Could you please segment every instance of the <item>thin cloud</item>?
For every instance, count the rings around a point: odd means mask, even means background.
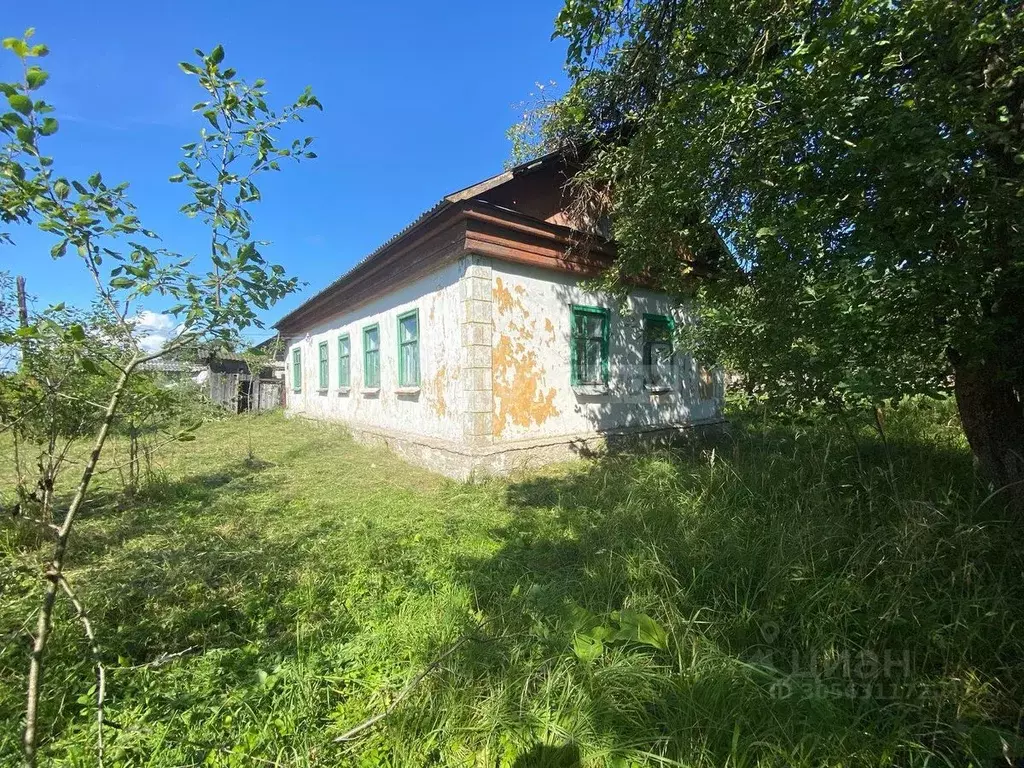
[[[175,322],[174,318],[169,315],[145,310],[136,315],[133,321],[133,327],[138,337],[140,346],[145,352],[150,353],[158,351],[167,345],[167,343],[181,332],[183,326]]]

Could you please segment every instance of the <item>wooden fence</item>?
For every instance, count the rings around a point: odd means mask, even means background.
[[[275,378],[262,378],[254,379],[247,374],[239,373],[211,372],[208,379],[208,394],[211,400],[235,413],[247,411],[267,411],[283,406],[283,381]]]

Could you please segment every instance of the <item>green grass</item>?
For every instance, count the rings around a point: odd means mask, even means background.
[[[148,487],[131,501],[120,498],[108,472],[74,537],[70,574],[98,628],[108,671],[108,764],[143,766],[220,765],[510,766],[997,765],[1005,743],[1016,744],[1024,698],[1024,561],[1021,530],[973,476],[970,458],[945,407],[919,405],[902,408],[889,425],[888,450],[865,428],[855,447],[844,430],[818,423],[780,422],[740,413],[729,436],[670,452],[593,460],[503,482],[455,484],[353,443],[342,430],[267,417],[254,422],[259,466],[246,464],[245,420],[206,424],[195,441],[163,454]],[[0,633],[0,763],[16,762],[30,618],[38,597],[40,556],[23,527],[0,528]],[[44,755],[56,765],[94,765],[93,674],[80,628],[62,608],[51,647],[45,688]],[[472,637],[441,662],[382,723],[348,744],[333,738],[384,708],[417,674],[466,634]],[[139,666],[190,647],[196,650],[159,667]]]

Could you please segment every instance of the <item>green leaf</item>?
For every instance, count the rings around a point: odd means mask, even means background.
[[[101,375],[103,372],[101,368],[91,359],[83,357],[80,361],[82,369],[87,373],[94,375]]]
[[[668,641],[668,636],[664,628],[648,615],[627,610],[612,613],[612,618],[618,621],[620,628],[617,638],[623,640],[636,642],[662,650],[667,649]]]
[[[27,96],[21,93],[17,93],[8,97],[8,101],[12,109],[21,114],[28,115],[32,112],[32,100]]]
[[[25,123],[24,118],[15,112],[7,112],[0,115],[0,126],[8,129]]]
[[[28,69],[26,73],[26,79],[29,89],[34,90],[39,88],[47,82],[49,75],[47,72],[38,67],[34,66]]]
[[[20,58],[23,58],[28,55],[29,51],[28,45],[21,39],[14,37],[3,38],[2,44],[5,49],[11,50],[14,54]]]
[[[57,132],[59,125],[58,121],[51,117],[46,117],[38,128],[38,133],[43,136],[50,136]]]
[[[225,53],[223,46],[218,44],[211,52],[209,56],[209,61],[215,65],[219,64],[223,61]]]
[[[187,62],[179,62],[179,66],[185,73],[198,75],[200,72],[199,68],[192,64]]]
[[[101,173],[97,172],[88,177],[87,181],[88,185],[94,189],[97,189],[101,185],[102,181]]]
[[[576,656],[581,660],[587,662],[593,662],[602,655],[604,648],[602,641],[586,634],[576,634],[573,643],[573,649]]]

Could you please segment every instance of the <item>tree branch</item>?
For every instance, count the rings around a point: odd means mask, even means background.
[[[104,755],[103,729],[104,725],[104,708],[106,681],[105,672],[99,647],[91,622],[82,603],[64,576],[59,576],[60,585],[77,612],[77,617],[82,624],[86,635],[90,643],[90,649],[96,669],[97,683],[97,747],[98,765],[102,768]]]
[[[126,367],[119,379],[110,399],[88,460],[85,466],[74,497],[66,515],[58,530],[52,560],[46,573],[47,585],[37,623],[37,629],[30,657],[25,726],[23,736],[24,761],[27,768],[34,768],[37,763],[37,731],[39,711],[39,699],[42,682],[43,658],[52,625],[52,618],[58,589],[61,585],[65,556],[72,527],[84,503],[89,486],[132,371],[143,361],[137,356]]]
[[[335,742],[342,742],[351,740],[360,734],[391,714],[397,707],[416,687],[425,677],[435,670],[450,656],[458,649],[475,636],[467,633],[425,668],[405,686],[383,711],[373,716],[334,739]],[[478,630],[484,625],[480,624],[476,629]]]
[[[179,658],[189,655],[198,651],[203,650],[202,646],[191,646],[180,651],[169,653],[163,653],[155,659],[149,662],[125,667],[116,667],[111,671],[118,671],[135,670],[149,668],[156,668],[167,664]]]

